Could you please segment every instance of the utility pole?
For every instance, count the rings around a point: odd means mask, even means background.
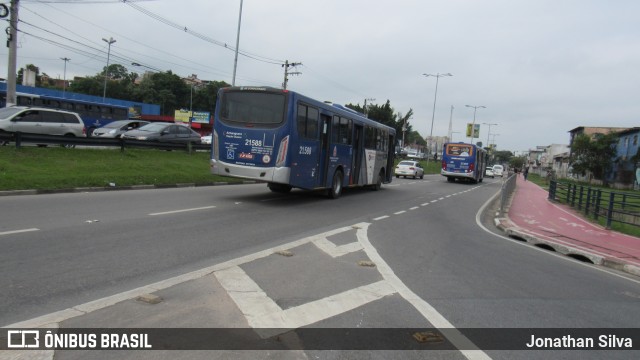
[[[448,132],[448,141],[451,142],[452,142],[452,116],[454,108],[453,104],[452,106],[451,104],[450,118]]]
[[[232,82],[232,86],[235,86],[236,76],[237,65],[239,48],[240,35],[241,25],[242,14],[243,0],[241,0],[240,3],[240,8],[239,12],[238,25],[236,41],[235,53],[234,62],[233,75]]]
[[[288,76],[289,75],[299,75],[302,73],[300,72],[289,72],[288,69],[290,67],[294,67],[303,64],[299,62],[298,63],[292,62],[294,63],[289,63],[287,59],[282,66],[285,70],[284,76],[283,89],[287,90]]]
[[[66,63],[64,63],[64,67],[63,84],[63,98],[65,98],[66,88],[66,74],[67,62],[71,60],[71,59],[70,59],[66,57],[60,59]]]
[[[367,101],[374,101],[377,99],[371,98],[365,98],[364,103],[364,113],[365,117],[367,117],[368,119]]]
[[[17,62],[17,40],[18,30],[17,32],[18,16],[19,0],[11,0],[10,7],[10,24],[7,30],[8,39],[7,40],[7,47],[9,48],[8,63],[7,87],[6,107],[18,104],[17,103],[16,92]]]

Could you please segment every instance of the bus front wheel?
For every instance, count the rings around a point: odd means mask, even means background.
[[[292,187],[288,185],[282,184],[272,183],[268,183],[268,187],[272,192],[281,193],[287,193],[291,191]]]
[[[332,187],[330,188],[328,193],[328,197],[332,199],[336,199],[340,197],[342,192],[343,184],[343,176],[342,171],[339,170],[335,172],[332,183]]]

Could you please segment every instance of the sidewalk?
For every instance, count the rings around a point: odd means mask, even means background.
[[[508,235],[522,239],[534,245],[553,250],[571,257],[588,259],[595,264],[609,267],[635,275],[640,276],[640,238],[627,235],[603,228],[584,219],[571,207],[549,201],[547,191],[518,175],[516,186],[506,218],[496,218],[496,225]]]

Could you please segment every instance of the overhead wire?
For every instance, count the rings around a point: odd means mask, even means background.
[[[127,0],[122,0],[122,2],[150,17],[176,29],[183,31],[202,40],[235,52],[236,48],[227,44],[227,43],[216,40],[210,37],[194,31],[190,29],[186,26],[180,25],[150,11]],[[277,65],[281,65],[285,64],[285,61],[254,54],[238,49],[238,54],[245,56],[254,60]]]

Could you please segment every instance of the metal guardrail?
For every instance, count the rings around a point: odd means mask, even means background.
[[[638,227],[640,227],[640,195],[629,193],[610,191],[599,188],[593,188],[588,186],[551,180],[549,184],[549,199],[555,201],[566,204],[574,208],[597,221],[601,218],[605,219],[606,228],[611,228],[612,222]]]
[[[22,133],[4,133],[0,132],[0,144],[13,143],[16,148],[20,148],[23,144],[31,143],[29,144],[47,145],[51,144],[72,147],[77,145],[84,146],[109,147],[118,147],[123,151],[127,148],[151,148],[163,150],[185,150],[189,152],[196,150],[210,150],[212,145],[187,143],[169,143],[149,141],[116,139],[110,138],[88,137],[57,136]]]
[[[500,213],[501,216],[504,215],[507,204],[510,197],[515,189],[516,183],[517,173],[514,173],[507,177],[507,178],[502,184],[501,188]]]

